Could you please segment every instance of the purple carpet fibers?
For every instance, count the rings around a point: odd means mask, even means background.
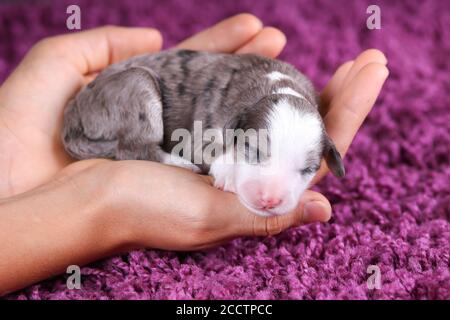
[[[323,87],[338,65],[370,47],[381,49],[389,59],[390,76],[373,110],[356,137],[345,159],[348,174],[342,181],[328,176],[318,187],[333,203],[333,217],[329,224],[314,224],[290,230],[270,238],[240,238],[220,247],[203,252],[179,253],[154,250],[142,250],[105,259],[82,268],[82,290],[70,290],[66,288],[67,275],[61,275],[7,296],[12,299],[219,299],[227,298],[255,299],[443,299],[450,298],[449,254],[450,250],[450,160],[450,3],[446,1],[375,1],[381,8],[381,30],[367,30],[366,23],[368,2],[361,1],[101,1],[64,1],[10,4],[0,5],[0,79],[4,80],[34,42],[44,36],[65,32],[66,6],[78,2],[82,12],[82,25],[84,29],[107,24],[156,27],[162,31],[167,48],[185,37],[233,14],[245,11],[257,14],[266,24],[275,26],[286,32],[288,44],[281,57],[308,74],[319,87]],[[377,265],[381,272],[381,290],[372,290],[367,287],[368,265]]]

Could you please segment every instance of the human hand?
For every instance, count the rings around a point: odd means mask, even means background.
[[[296,211],[286,216],[261,217],[254,215],[244,208],[233,194],[214,189],[210,177],[197,175],[185,170],[156,163],[133,161],[88,160],[75,162],[65,153],[59,140],[63,109],[69,99],[84,84],[92,80],[96,73],[111,63],[142,53],[159,50],[162,42],[160,34],[153,29],[107,27],[84,32],[50,38],[36,45],[0,89],[0,223],[3,261],[0,265],[0,295],[61,272],[70,264],[81,265],[116,252],[137,247],[150,247],[166,249],[191,250],[214,246],[237,236],[275,234],[289,227],[308,222],[329,220],[331,212],[330,204],[321,194],[311,191],[305,192]],[[379,51],[369,51],[340,67],[323,92],[323,113],[328,132],[343,155],[357,130],[370,110],[388,73],[384,57]],[[180,47],[201,50],[229,52],[251,52],[274,57],[284,48],[285,39],[282,33],[272,28],[263,28],[259,20],[249,15],[240,15],[229,19],[181,43]],[[325,174],[327,169],[324,165],[317,176],[316,182]]]
[[[213,187],[211,177],[197,174],[182,168],[164,165],[156,162],[140,161],[114,161],[102,159],[93,159],[73,163],[62,170],[48,183],[44,185],[44,190],[53,189],[53,198],[64,198],[63,190],[90,206],[95,213],[93,228],[100,230],[96,234],[97,239],[109,247],[119,248],[123,251],[139,248],[155,248],[169,250],[197,250],[216,246],[239,236],[264,236],[277,233],[289,226],[277,224],[277,219],[267,219],[253,214],[243,207],[235,195]],[[57,185],[57,188],[47,187]],[[298,211],[303,211],[300,206]]]
[[[5,83],[0,91],[0,118],[3,122],[0,146],[3,150],[3,164],[9,168],[8,173],[1,181],[9,181],[0,186],[0,195],[12,195],[28,190],[47,181],[72,161],[65,153],[59,140],[62,111],[68,99],[84,84],[90,81],[97,72],[111,63],[144,52],[158,50],[161,46],[161,38],[157,31],[149,29],[133,29],[108,27],[85,32],[51,38],[43,41],[33,48],[23,62]],[[380,53],[374,51],[370,58],[363,54],[351,65],[351,61],[340,68],[324,91],[325,105],[325,121],[330,134],[341,152],[346,150],[358,128],[372,106],[384,80],[380,69],[382,64],[368,68],[362,67],[379,58]],[[252,52],[274,57],[281,51],[285,43],[285,38],[278,30],[271,28],[262,28],[260,21],[249,15],[240,15],[229,19],[181,43],[179,47],[192,49],[231,52]],[[240,219],[233,220],[236,226],[242,225],[251,226],[246,233],[261,235],[266,234],[273,234],[292,226],[307,222],[328,221],[332,209],[324,196],[312,191],[306,191],[297,208],[292,214],[281,217],[256,217],[240,206]],[[355,99],[352,95],[357,88],[357,80],[364,79],[367,84],[374,73],[380,73],[379,78],[375,77],[374,85],[368,85],[369,90]],[[221,192],[220,203],[225,208],[239,205],[234,196]],[[333,129],[334,123],[349,110],[353,110],[354,119],[351,126],[341,121],[340,126]],[[364,101],[364,108],[360,109],[354,106],[360,101]],[[201,182],[206,183],[212,188],[209,178],[202,178]],[[235,230],[234,235],[240,235],[243,230]],[[49,94],[48,88],[59,88]],[[306,215],[304,210],[306,202],[309,209]],[[326,169],[322,169],[318,177],[322,176]],[[147,38],[149,42],[141,40]],[[127,46],[120,45],[126,42]]]

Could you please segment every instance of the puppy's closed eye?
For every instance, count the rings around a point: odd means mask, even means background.
[[[321,166],[310,166],[308,167],[300,170],[300,172],[303,176],[304,175],[312,174],[318,171],[320,167]]]

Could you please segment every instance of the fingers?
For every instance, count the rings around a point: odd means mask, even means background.
[[[345,154],[359,128],[373,106],[389,73],[388,69],[384,64],[376,63],[370,63],[363,67],[359,71],[349,84],[340,94],[331,101],[330,108],[324,119],[327,132],[331,138],[335,143],[337,148],[341,155]],[[328,170],[324,163],[315,178],[313,183],[317,182]]]
[[[383,65],[387,65],[387,60],[384,54],[380,51],[376,49],[368,49],[361,53],[355,60],[352,66],[348,72],[345,78],[343,79],[342,88],[344,88],[350,84],[350,83],[363,67],[370,63],[378,63]]]
[[[263,26],[261,21],[253,15],[244,13],[232,17],[222,21],[211,27],[191,37],[180,43],[177,47],[180,48],[194,50],[199,50],[215,52],[234,52],[249,41],[260,32]]]
[[[109,65],[110,63],[125,59],[131,56],[146,52],[159,50],[162,44],[162,39],[160,33],[154,29],[115,27],[109,26],[75,33],[52,37],[42,40],[32,48],[24,60],[8,79],[4,83],[5,90],[1,91],[4,101],[8,101],[11,106],[17,110],[21,105],[29,112],[30,103],[36,103],[41,115],[50,119],[55,116],[44,115],[47,109],[50,114],[60,114],[54,110],[60,111],[62,107],[73,94],[85,81],[84,75],[91,74]],[[47,93],[50,87],[52,94],[42,95],[42,91]]]
[[[265,217],[256,215],[248,210],[238,203],[234,202],[226,207],[229,218],[229,223],[233,236],[265,236],[277,234],[286,229],[307,223],[318,222],[325,222],[329,220],[331,216],[331,206],[327,199],[318,192],[307,190],[302,196],[296,209],[291,213],[286,215]]]
[[[323,118],[328,111],[328,107],[333,97],[337,96],[341,89],[344,81],[349,71],[353,65],[355,61],[351,60],[341,65],[337,70],[325,87],[322,92],[321,97],[321,109],[320,111]]]
[[[342,94],[332,101],[330,110],[324,119],[325,125],[330,136],[335,142],[338,149],[341,153],[345,153],[358,129],[374,104],[389,73],[388,69],[385,65],[377,63],[370,63],[362,68],[358,74],[354,78],[352,82],[343,90]]]
[[[266,27],[259,32],[256,36],[247,43],[237,50],[236,53],[253,53],[262,55],[268,57],[274,58],[278,56],[286,45],[286,38],[284,34],[279,30],[275,28],[271,27]]]
[[[33,54],[40,55],[48,59],[63,59],[65,63],[70,63],[82,74],[86,74],[98,71],[104,68],[110,64],[140,54],[159,50],[162,45],[162,36],[157,30],[148,28],[132,28],[111,26],[107,26],[90,30],[69,34],[48,38],[40,42],[34,49]]]
[[[355,60],[349,61],[340,66],[335,73],[324,89],[321,95],[321,109],[320,111],[322,116],[326,115],[330,108],[330,104],[333,99],[338,96],[341,91],[346,88],[363,67],[370,63],[379,63],[385,65],[387,64],[387,60],[383,53],[376,49],[369,49],[359,54]]]
[[[345,154],[353,139],[357,131],[372,108],[379,93],[389,73],[386,66],[387,60],[383,53],[376,49],[370,49],[363,52],[353,61],[349,61],[340,66],[323,91],[322,95],[321,114],[323,116],[327,132],[331,138],[335,143],[338,150],[342,156]],[[314,178],[312,184],[317,183],[328,171],[326,164],[323,160],[322,165],[319,171]]]

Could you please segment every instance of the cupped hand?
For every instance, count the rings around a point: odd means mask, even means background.
[[[63,110],[68,100],[100,71],[112,63],[135,55],[159,50],[163,43],[160,35],[155,29],[135,28],[105,27],[88,31],[44,39],[31,49],[23,61],[0,88],[0,167],[5,168],[0,174],[0,198],[21,193],[64,176],[64,181],[72,181],[89,176],[91,180],[100,179],[106,167],[118,174],[111,175],[115,182],[125,181],[108,189],[116,196],[117,208],[128,201],[125,194],[139,207],[127,222],[138,228],[143,245],[161,248],[189,249],[211,246],[236,236],[275,234],[289,227],[316,221],[327,221],[331,214],[331,208],[326,198],[317,192],[309,191],[305,192],[296,211],[288,215],[277,217],[260,217],[254,215],[242,206],[233,194],[219,191],[212,187],[210,178],[199,176],[185,170],[154,163],[136,161],[116,162],[101,160],[84,161],[75,163],[64,151],[59,139]],[[369,50],[339,68],[323,92],[323,106],[322,111],[328,132],[342,154],[346,152],[356,132],[373,105],[388,74],[385,56],[377,50]],[[247,14],[242,14],[226,20],[180,43],[179,47],[200,50],[223,52],[255,53],[275,58],[284,47],[286,40],[283,34],[276,29],[263,26],[257,18]],[[153,231],[152,219],[159,219],[159,224],[176,234],[189,234],[186,228],[192,231],[194,241],[188,241],[184,237],[158,241],[158,237],[152,238]],[[317,176],[316,182],[327,172],[324,164]],[[156,201],[149,201],[146,197],[152,192]],[[154,177],[159,177],[158,184],[143,186],[155,182]],[[89,179],[82,179],[83,183],[89,184]],[[121,192],[113,191],[120,187]]]

